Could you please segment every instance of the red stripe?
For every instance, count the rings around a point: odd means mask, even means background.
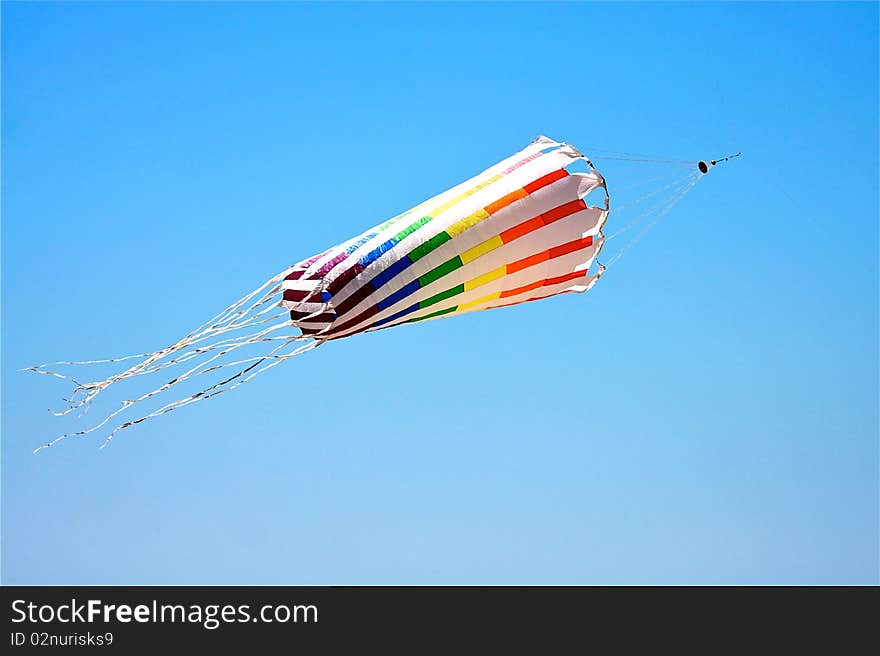
[[[584,238],[577,239],[527,257],[506,265],[506,273],[511,274],[540,263],[591,246],[593,242],[592,236]]]
[[[364,268],[358,261],[350,268],[345,270],[335,279],[329,284],[328,289],[331,294],[335,294],[342,289],[345,285],[356,277]]]
[[[349,311],[375,291],[374,287],[369,281],[357,289],[346,299],[336,306],[337,313],[341,316]]]
[[[544,286],[550,286],[571,280],[588,275],[586,270],[578,270],[559,276],[547,279],[543,282]]]
[[[545,279],[540,281],[509,290],[501,292],[500,298],[508,298],[514,296],[545,286],[550,286],[561,283],[588,275],[586,270],[580,270],[552,278]],[[512,305],[533,300],[537,300],[545,297],[538,297],[506,305]]]
[[[587,208],[583,200],[578,199],[557,207],[513,227],[500,233],[500,237],[505,244],[539,228],[559,220]]]
[[[379,309],[378,305],[373,305],[360,313],[356,316],[338,325],[333,327],[333,334],[347,329],[379,313]]]
[[[324,324],[332,322],[336,317],[335,313],[330,312],[312,316],[308,316],[312,313],[300,312],[302,311],[291,310],[290,315],[291,321],[300,322],[306,317],[310,317],[305,322],[312,323],[322,323]]]
[[[286,301],[300,302],[306,299],[312,300],[317,303],[321,301],[321,293],[319,289],[308,290],[290,289],[285,289],[283,292],[283,299]]]
[[[500,233],[500,237],[503,243],[508,243],[543,226],[544,224],[540,215],[528,220]]]
[[[554,247],[549,250],[549,256],[551,259],[591,246],[593,242],[593,236],[588,236],[588,237],[576,240]]]
[[[491,215],[506,207],[514,202],[523,198],[569,175],[565,169],[559,169],[541,177],[506,195],[500,199],[484,207],[484,210]]]
[[[558,180],[568,176],[568,172],[564,169],[559,169],[539,178],[532,182],[524,185],[523,190],[530,194],[539,189],[549,185]]]

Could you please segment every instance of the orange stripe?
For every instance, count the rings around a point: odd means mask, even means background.
[[[487,213],[491,215],[518,200],[527,196],[528,192],[524,189],[518,189],[506,195],[500,199],[488,205],[484,208]]]
[[[508,206],[514,202],[523,198],[548,185],[569,175],[565,169],[560,169],[543,176],[529,183],[522,188],[514,191],[506,195],[500,199],[488,205],[484,208],[487,213],[491,215]]]

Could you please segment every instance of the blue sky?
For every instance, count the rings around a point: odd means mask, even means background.
[[[877,4],[217,4],[2,4],[2,580],[6,583],[878,583],[878,13]],[[32,363],[143,352],[170,342],[285,266],[399,212],[517,150],[540,132],[579,145],[697,159],[742,150],[745,156],[712,172],[588,294],[389,330],[334,343],[277,368],[234,393],[127,431],[103,451],[96,435],[32,456],[34,446],[77,424],[46,413],[69,390],[59,381],[15,371]]]

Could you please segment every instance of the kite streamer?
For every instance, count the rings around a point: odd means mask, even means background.
[[[602,233],[612,207],[605,179],[590,159],[572,146],[540,136],[525,148],[474,177],[330,249],[288,267],[173,344],[151,353],[105,360],[71,361],[29,367],[33,372],[70,380],[75,386],[66,409],[54,413],[61,416],[87,408],[100,394],[121,381],[177,367],[183,370],[155,389],[123,402],[92,427],[57,437],[37,449],[49,447],[61,440],[108,428],[103,447],[121,430],[166,413],[235,389],[268,369],[330,341],[380,329],[534,301],[561,294],[586,292],[598,282],[607,268],[596,261],[606,242],[647,221],[647,226],[606,264],[611,264],[682,197],[715,162],[662,160],[674,166],[684,166],[688,172],[671,180],[656,177],[646,182],[655,186],[628,205],[643,212],[608,238]],[[167,402],[152,411],[109,428],[127,410],[156,397],[162,398],[179,384],[212,373],[219,379],[197,392]],[[83,382],[47,367],[113,364],[133,360],[137,362],[100,381]],[[610,161],[658,162],[628,153],[598,153]],[[263,352],[247,357],[235,356],[235,351],[257,347]]]

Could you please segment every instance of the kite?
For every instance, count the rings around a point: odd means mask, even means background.
[[[163,394],[185,381],[224,370],[216,381],[205,388],[162,405],[143,416],[120,423],[106,436],[103,447],[122,429],[231,390],[284,361],[332,341],[372,331],[520,304],[564,294],[585,292],[593,288],[622,250],[603,266],[597,259],[609,238],[602,233],[612,209],[608,185],[591,158],[570,145],[541,136],[521,150],[462,183],[330,249],[288,267],[173,344],[154,352],[105,360],[59,362],[53,365],[102,365],[134,360],[138,362],[97,382],[82,382],[38,364],[28,370],[73,381],[75,388],[62,415],[86,408],[103,392],[120,381],[178,366],[184,370],[157,388],[125,401],[93,427],[56,437],[36,450],[46,448],[65,438],[98,431],[128,409]],[[657,221],[714,165],[739,154],[715,161],[646,160],[623,153],[605,154],[608,161],[659,161],[685,165],[686,174],[634,201],[635,205],[668,191],[661,201],[613,236],[620,234],[652,215]],[[254,347],[263,349],[259,354],[235,358],[233,352]]]

